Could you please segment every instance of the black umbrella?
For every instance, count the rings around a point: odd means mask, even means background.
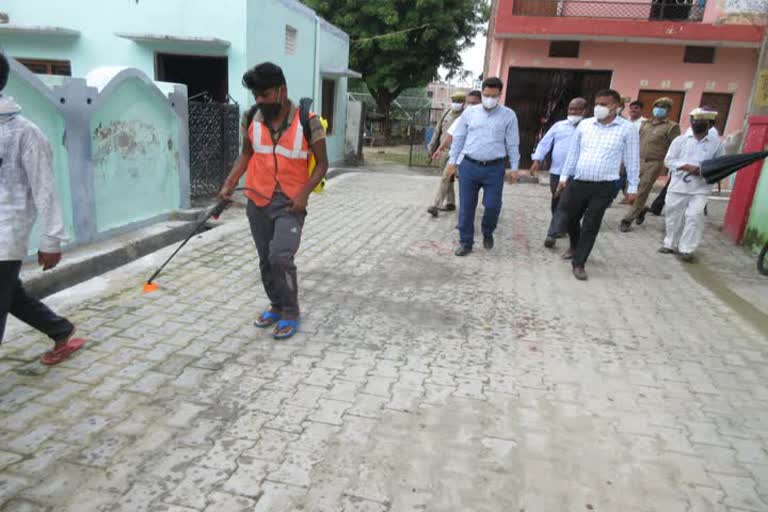
[[[768,150],[761,152],[757,152],[742,154],[724,156],[708,160],[702,162],[701,167],[701,174],[705,179],[707,183],[712,184],[717,182],[739,170],[757,161],[768,157]]]

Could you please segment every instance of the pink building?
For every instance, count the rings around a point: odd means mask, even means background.
[[[451,101],[451,95],[456,92],[468,93],[469,89],[465,87],[461,87],[446,83],[440,82],[433,82],[427,85],[427,93],[432,101],[432,109],[442,111],[450,107]]]
[[[669,96],[677,102],[671,116],[687,128],[687,112],[700,105],[710,105],[720,112],[718,128],[723,135],[740,130],[744,123],[765,28],[764,13],[749,12],[765,3],[737,0],[494,0],[484,76],[499,76],[507,83],[506,104],[517,111],[520,120],[522,165],[526,164],[540,134],[556,120],[564,118],[566,105],[571,98],[581,95],[591,100],[598,89],[609,87],[617,90],[626,100],[641,99],[648,115],[654,98]]]

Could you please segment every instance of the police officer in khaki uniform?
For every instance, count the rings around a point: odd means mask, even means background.
[[[643,223],[645,219],[647,201],[654,184],[665,168],[664,159],[673,140],[681,134],[680,128],[678,124],[668,119],[674,101],[667,97],[663,97],[656,100],[653,105],[652,119],[642,123],[640,130],[640,181],[636,198],[629,212],[621,222],[620,228],[621,232],[628,232],[634,220],[638,225]]]
[[[436,124],[431,140],[428,146],[430,160],[435,152],[446,139],[449,136],[448,131],[451,126],[461,115],[464,109],[466,97],[465,93],[461,92],[455,92],[451,97],[451,107],[442,114],[439,120]],[[439,160],[444,167],[442,176],[434,202],[432,206],[428,208],[428,213],[437,218],[439,212],[445,202],[444,211],[453,211],[457,208],[453,183],[455,178],[447,172],[447,167],[445,157]]]

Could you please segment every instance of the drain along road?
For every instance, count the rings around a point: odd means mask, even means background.
[[[299,263],[304,321],[300,335],[281,343],[251,326],[265,302],[258,277],[256,256],[241,208],[228,211],[226,224],[194,239],[159,279],[160,291],[142,296],[140,284],[171,248],[52,297],[48,302],[73,318],[90,342],[86,350],[59,367],[43,368],[35,359],[49,344],[27,328],[14,323],[0,351],[0,511],[22,511],[479,511],[768,511],[768,342],[763,311],[707,280],[727,281],[758,298],[767,292],[750,257],[722,242],[710,225],[698,271],[690,272],[672,257],[656,254],[663,222],[655,217],[629,235],[617,232],[622,210],[610,208],[590,264],[588,283],[574,281],[567,264],[541,246],[549,214],[546,186],[508,185],[496,248],[461,259],[452,256],[455,215],[432,219],[425,213],[437,179],[390,173],[355,173],[334,178],[324,194],[312,198]]]

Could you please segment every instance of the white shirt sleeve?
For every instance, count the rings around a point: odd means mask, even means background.
[[[623,160],[626,169],[627,177],[627,194],[636,194],[639,183],[640,157],[639,156],[640,147],[639,138],[639,131],[630,125],[629,129],[625,130],[625,140]]]
[[[467,118],[468,114],[465,111],[447,132],[452,135],[453,139],[449,155],[449,159],[448,163],[455,166],[463,150],[467,135],[468,129]]]
[[[673,141],[669,148],[664,160],[664,165],[671,173],[686,163],[681,161],[681,151],[684,139],[685,136],[678,136]]]
[[[518,122],[516,114],[512,111],[512,119],[508,124],[506,129],[505,140],[506,151],[509,161],[510,169],[518,169],[520,157],[519,150],[519,133]]]
[[[551,127],[540,141],[537,146],[534,153],[531,158],[532,160],[537,161],[543,161],[546,156],[551,150],[553,145],[554,139],[554,134],[558,128],[557,124]]]
[[[572,136],[568,152],[565,163],[561,172],[560,182],[566,182],[568,178],[575,175],[576,166],[580,156],[582,132],[581,125]]]
[[[22,164],[28,180],[38,219],[40,231],[39,251],[55,253],[61,251],[61,243],[66,240],[66,236],[61,207],[55,192],[54,177],[52,166],[52,151],[49,141],[40,133],[36,131],[29,133],[29,138],[25,141],[22,156]]]

